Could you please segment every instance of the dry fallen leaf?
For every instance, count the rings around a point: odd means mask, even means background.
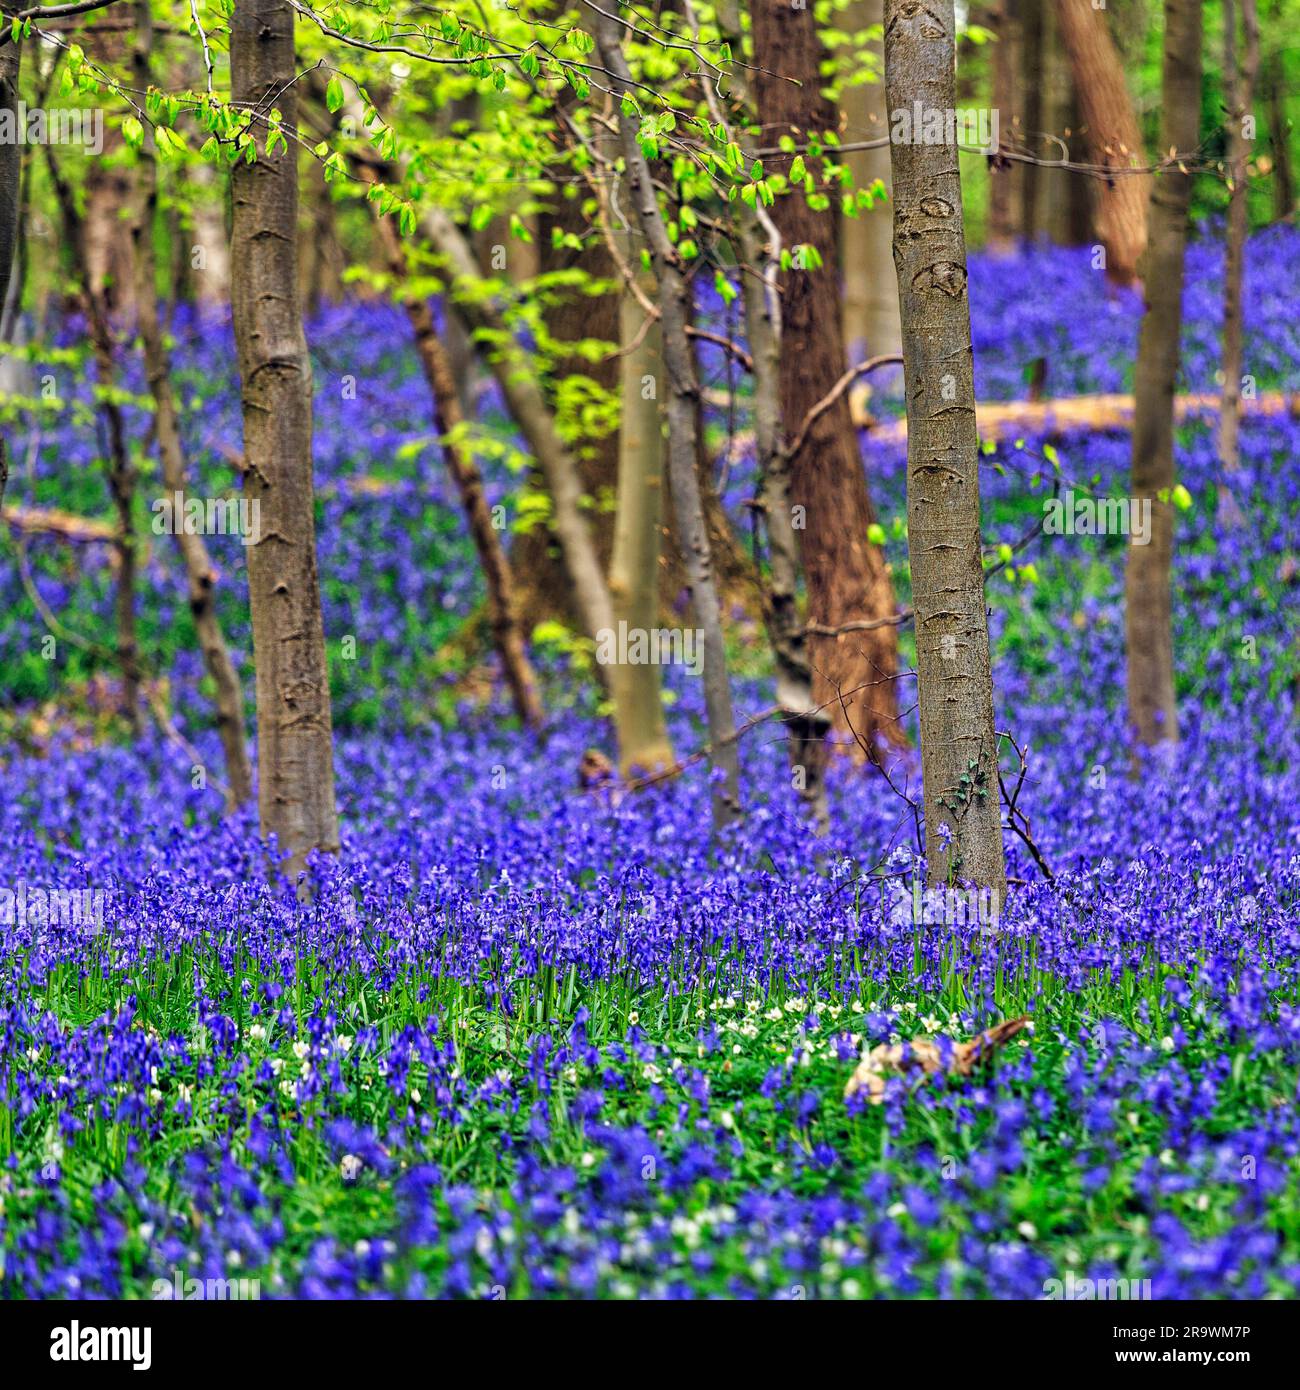
[[[846,1085],[845,1099],[864,1089],[867,1093],[869,1102],[876,1105],[882,1102],[888,1074],[919,1070],[930,1076],[946,1070],[961,1076],[970,1076],[978,1063],[988,1059],[995,1050],[1028,1026],[1031,1021],[1027,1015],[998,1024],[982,1032],[971,1040],[951,1044],[946,1063],[939,1044],[930,1038],[918,1038],[906,1043],[877,1045],[860,1063]]]

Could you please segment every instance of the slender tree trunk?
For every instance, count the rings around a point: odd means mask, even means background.
[[[876,521],[846,395],[818,416],[790,461],[790,500],[797,508],[811,619],[831,629],[853,621],[887,618],[896,612],[896,600],[882,552],[867,536]],[[801,190],[779,199],[770,212],[785,251],[797,260],[781,278],[781,403],[786,439],[795,442],[811,412],[831,391],[844,370],[845,355],[839,332],[839,286],[836,271],[837,220],[834,188],[831,211],[812,211]],[[834,128],[834,114],[819,91],[819,67],[823,53],[812,10],[763,2],[752,6],[756,105],[766,142]],[[901,744],[894,684],[898,666],[896,626],[814,639],[811,654],[814,702],[831,708],[836,729],[855,733],[874,758],[880,742]],[[803,266],[809,247],[819,260]]]
[[[1274,219],[1280,221],[1291,217],[1296,210],[1296,190],[1291,147],[1291,127],[1286,108],[1287,87],[1285,67],[1286,41],[1289,29],[1282,0],[1274,0],[1271,12],[1271,54],[1266,69],[1267,100],[1270,143],[1273,162]]]
[[[1041,156],[1046,148],[1042,140],[1044,113],[1042,92],[1044,76],[1044,7],[1047,0],[1017,0],[1021,15],[1021,78],[1020,89],[1023,94],[1023,116],[1021,138],[1032,155]],[[1021,235],[1027,241],[1033,241],[1041,234],[1042,226],[1039,215],[1041,172],[1037,165],[1029,163],[1021,166]]]
[[[890,211],[887,203],[843,219],[841,234],[844,286],[842,334],[851,363],[875,356],[901,352],[898,300],[892,260]],[[884,98],[883,74],[878,72],[876,80],[846,88],[841,102],[848,122],[847,141],[851,143],[889,136],[889,125]],[[855,189],[868,189],[879,180],[888,191],[891,181],[888,148],[852,151],[844,157],[853,173]],[[857,34],[882,23],[883,0],[855,0],[846,13],[844,26]],[[881,43],[873,41],[871,50],[882,63]]]
[[[88,229],[78,210],[73,189],[64,176],[52,144],[43,147],[62,222],[80,307],[85,315],[99,393],[97,412],[103,428],[109,492],[118,520],[113,542],[116,565],[115,586],[115,649],[122,680],[121,711],[133,734],[138,736],[143,727],[140,699],[142,685],[136,619],[137,546],[133,519],[136,473],[131,461],[122,409],[117,397],[116,349],[106,296],[108,285],[101,279],[97,286],[91,272]]]
[[[178,254],[184,258],[185,276],[195,288],[199,302],[206,305],[224,305],[230,300],[230,278],[229,235],[226,227],[228,178],[205,163],[195,165],[191,178],[197,190],[192,211],[192,225],[189,236],[178,249]]]
[[[129,217],[134,195],[132,169],[120,162],[124,142],[119,126],[105,122],[102,154],[88,160],[82,183],[84,191],[83,234],[87,292],[96,298],[111,321],[118,316],[129,320],[135,312],[135,278]],[[126,35],[99,27],[92,22],[81,34],[85,49],[92,59],[106,68],[117,69],[127,56]]]
[[[538,464],[551,496],[554,531],[562,551],[585,634],[592,638],[613,625],[612,608],[603,569],[581,505],[583,487],[577,460],[559,436],[541,388],[522,352],[515,346],[499,310],[489,301],[468,297],[457,303],[471,329],[490,331],[497,346],[488,361],[510,411]],[[474,285],[483,278],[466,237],[441,209],[430,209],[424,219],[425,232],[448,268],[453,281]]]
[[[1250,117],[1259,53],[1259,35],[1255,0],[1240,0],[1243,44],[1240,65],[1237,60],[1235,0],[1224,0],[1224,73],[1229,92],[1228,168],[1231,182],[1225,246],[1223,341],[1223,388],[1220,415],[1219,456],[1225,470],[1239,467],[1239,431],[1244,349],[1243,292],[1245,246],[1248,228],[1248,161],[1250,144],[1245,135],[1245,123]]]
[[[800,557],[790,498],[790,465],[782,437],[780,399],[781,359],[774,307],[777,281],[775,257],[765,257],[756,217],[751,223],[739,209],[741,250],[750,271],[742,277],[747,335],[754,366],[754,413],[760,501],[769,542],[769,578],[764,590],[764,616],[776,666],[776,693],[786,731],[792,780],[821,834],[829,830],[829,811],[826,794],[824,741],[832,723],[829,714],[816,706],[808,641],[798,603]]]
[[[257,681],[259,804],[263,835],[275,836],[291,877],[301,870],[311,850],[336,851],[339,843],[334,790],[331,704],[316,556],[312,462],[312,376],[297,295],[297,231],[298,197],[296,146],[280,137],[270,152],[266,117],[277,107],[287,128],[296,125],[294,14],[286,0],[237,0],[232,21],[231,62],[233,100],[255,113],[256,162],[237,161],[232,173],[233,314],[242,388],[247,492],[260,509],[260,535],[248,551],[249,584]]]
[[[1010,130],[1016,76],[1014,30],[1011,0],[997,0],[990,15],[991,27],[996,31],[996,43],[993,53],[993,107],[998,119],[1000,144],[1005,144]],[[995,157],[990,159],[990,187],[988,233],[989,249],[995,254],[1006,255],[1015,244],[1017,225],[1014,210],[1014,163]]]
[[[1185,250],[1193,178],[1173,167],[1156,177],[1151,198],[1149,245],[1141,267],[1148,305],[1141,325],[1136,370],[1131,490],[1137,503],[1152,510],[1148,545],[1129,544],[1126,571],[1126,635],[1129,718],[1139,741],[1148,745],[1179,737],[1174,686],[1171,599],[1173,507],[1169,494],[1174,485],[1174,398],[1179,361]],[[1162,94],[1161,149],[1191,152],[1198,146],[1201,84],[1201,6],[1198,0],[1166,0]]]
[[[165,490],[169,496],[185,495],[188,482],[170,376],[170,358],[163,339],[158,310],[157,263],[154,239],[157,204],[157,169],[152,129],[146,124],[137,162],[137,214],[133,226],[137,279],[136,298],[146,375],[154,402],[154,424]],[[223,750],[230,810],[243,805],[252,797],[252,773],[246,743],[243,690],[225,642],[215,604],[217,576],[202,535],[177,524],[174,538],[186,572],[188,601],[207,672],[214,683],[217,727]],[[152,81],[152,12],[149,0],[136,0],[133,76],[138,91],[147,91]]]
[[[819,833],[830,829],[824,772],[825,752],[821,746],[830,728],[830,714],[814,705],[808,637],[799,605],[801,560],[789,492],[789,460],[782,431],[778,235],[770,219],[741,201],[733,205],[733,234],[740,263],[746,337],[753,365],[753,414],[759,500],[769,545],[768,577],[761,590],[764,621],[776,668],[776,695],[785,728],[791,779]],[[718,11],[722,37],[739,53],[742,36],[739,5],[727,2]],[[741,121],[753,121],[753,95],[744,72],[735,74]],[[716,121],[722,117],[716,102],[711,111]],[[876,5],[875,22],[880,23],[883,11]],[[896,306],[897,294],[892,284],[888,287]],[[883,111],[883,71],[879,85]]]
[[[1036,153],[1053,162],[1066,157],[1077,158],[1081,147],[1073,81],[1069,62],[1064,49],[1056,10],[1049,0],[1041,0],[1045,7],[1043,19],[1043,69],[1035,79],[1043,86],[1043,132],[1055,138],[1039,143]],[[1051,241],[1058,245],[1082,244],[1092,238],[1091,216],[1087,201],[1089,193],[1078,176],[1065,169],[1044,167],[1039,172],[1040,225]]]
[[[699,388],[693,352],[686,331],[689,320],[689,288],[678,253],[668,235],[647,160],[638,137],[638,120],[621,112],[619,123],[628,182],[628,195],[648,248],[659,289],[665,367],[668,379],[668,465],[676,528],[704,650],[703,677],[713,775],[711,782],[714,828],[719,831],[740,815],[738,753],[727,668],[721,609],[713,574],[713,563],[697,471],[696,413]],[[613,75],[617,96],[634,91],[622,47],[622,22],[603,12],[596,19],[598,45],[605,68]]]
[[[908,427],[908,525],[916,632],[926,846],[930,882],[938,885],[960,878],[994,890],[1000,903],[1006,884],[1001,830],[997,748],[982,560],[977,433],[961,184],[955,146],[895,143],[891,147],[895,186],[894,247],[902,311]],[[886,82],[890,108],[951,110],[954,106],[955,17],[953,0],[933,0],[923,7],[906,0],[886,0]]]
[[[1146,163],[1140,131],[1125,79],[1123,64],[1108,28],[1106,11],[1094,8],[1091,0],[1056,0],[1060,30],[1072,70],[1089,160],[1106,168],[1129,169]],[[1138,261],[1146,245],[1150,177],[1126,173],[1098,185],[1096,227],[1106,253],[1106,272],[1113,284],[1127,286],[1136,281]]]
[[[7,304],[19,229],[20,187],[22,179],[22,150],[16,141],[0,145],[0,305]],[[0,107],[16,125],[21,45],[12,41],[0,46]],[[8,452],[6,439],[0,433],[0,505],[2,503],[8,476]],[[19,10],[17,0],[5,0],[0,9],[6,28],[10,16]]]
[[[456,485],[487,586],[489,615],[494,642],[517,714],[527,727],[540,727],[543,718],[535,674],[527,655],[525,639],[519,618],[512,571],[489,508],[477,464],[461,438],[463,418],[448,358],[440,341],[427,299],[420,295],[403,298],[420,360],[432,396],[435,427],[442,441],[447,466]],[[406,254],[392,219],[376,210],[376,227],[397,294],[403,295],[408,273]]]
[[[644,330],[645,312],[629,292],[621,302],[621,395],[616,512],[609,582],[616,624],[647,632],[657,627],[660,543],[663,516],[664,452],[659,387],[663,374],[662,331],[657,323]],[[660,666],[652,662],[621,663],[609,668],[621,769],[625,775],[673,765],[673,752],[664,717]],[[645,286],[653,294],[653,281]]]
[[[613,397],[620,389],[619,361],[613,354],[594,363],[563,348],[589,339],[618,344],[620,328],[619,291],[613,286],[598,294],[556,278],[546,290],[545,325],[559,359],[553,368],[557,380],[543,381],[548,408],[556,411],[558,377],[581,374]],[[539,274],[557,276],[579,272],[594,281],[613,282],[614,264],[602,237],[590,235],[594,220],[584,208],[586,187],[578,183],[579,196],[567,197],[564,177],[574,167],[561,164],[553,190],[538,216],[537,252]],[[515,539],[516,569],[525,580],[521,606],[529,625],[562,615],[570,619],[579,612],[562,551],[549,527],[541,524]],[[577,460],[584,494],[596,504],[586,509],[586,518],[602,573],[607,573],[613,544],[614,518],[608,504],[616,489],[619,471],[619,442],[616,430],[579,436],[568,441]],[[580,250],[555,237],[581,239]],[[572,106],[562,93],[560,101]]]
[[[324,304],[340,302],[344,293],[343,275],[346,268],[346,258],[339,240],[336,215],[330,188],[319,165],[311,160],[311,170],[307,185],[308,216],[299,231],[305,260],[300,275],[302,286],[302,300],[309,314],[316,315]]]

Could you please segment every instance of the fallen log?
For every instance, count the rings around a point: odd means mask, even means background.
[[[976,412],[980,441],[1007,442],[1025,436],[1056,438],[1079,432],[1127,432],[1133,427],[1134,397],[1116,394],[1084,396],[1032,402],[1026,401],[977,403]],[[1243,415],[1257,417],[1289,415],[1300,419],[1300,395],[1277,391],[1264,393],[1254,399],[1240,401]],[[867,429],[870,441],[901,446],[907,439],[906,421],[875,422],[863,400],[855,401],[855,424]],[[1220,403],[1219,394],[1186,394],[1175,398],[1175,419],[1178,424],[1201,415],[1217,416]]]
[[[71,544],[110,543],[117,537],[116,528],[110,523],[55,509],[35,508],[14,505],[3,507],[3,519],[6,524],[23,533],[32,535],[41,534],[52,535]]]

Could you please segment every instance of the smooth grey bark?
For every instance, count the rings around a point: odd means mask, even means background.
[[[891,144],[894,181],[894,253],[901,305],[908,434],[907,495],[910,558],[915,615],[927,861],[931,884],[965,880],[1005,895],[1006,878],[1001,829],[997,750],[981,544],[978,449],[961,183],[956,145]],[[954,109],[955,16],[953,0],[887,0],[885,40],[886,90],[890,109],[910,109],[917,100],[927,109]]]
[[[232,307],[242,391],[246,490],[260,508],[260,535],[247,550],[257,689],[259,799],[262,833],[276,838],[290,877],[299,872],[311,850],[336,851],[339,843],[334,786],[331,706],[316,555],[312,463],[312,376],[297,291],[298,199],[296,143],[268,152],[268,119],[275,108],[290,131],[296,124],[294,13],[285,0],[237,0],[231,24],[232,99],[254,113],[255,163],[237,160],[232,171]]]
[[[1255,0],[1240,0],[1242,44],[1238,63],[1235,0],[1224,0],[1224,78],[1229,94],[1229,128],[1227,158],[1231,187],[1226,227],[1222,356],[1223,386],[1220,411],[1219,456],[1225,469],[1237,469],[1239,462],[1239,437],[1244,344],[1243,303],[1244,258],[1248,224],[1248,161],[1250,144],[1243,131],[1253,103],[1255,80],[1259,62],[1259,31]]]
[[[713,561],[697,471],[697,410],[700,394],[693,352],[686,332],[689,321],[689,289],[677,250],[669,238],[647,160],[638,138],[638,121],[620,110],[618,119],[630,196],[659,287],[665,366],[670,387],[667,405],[669,477],[677,536],[696,617],[703,635],[705,700],[710,743],[712,808],[715,832],[740,816],[739,769],[720,604],[713,574]],[[597,22],[597,41],[603,64],[613,76],[616,95],[634,91],[621,42],[622,22],[613,14],[600,13]]]
[[[146,377],[154,402],[154,430],[167,495],[183,495],[189,485],[170,374],[171,364],[158,317],[157,262],[154,236],[157,206],[157,166],[152,127],[146,124],[136,163],[137,207],[132,229],[136,270],[136,298]],[[214,684],[217,729],[223,750],[229,809],[239,808],[252,798],[253,781],[246,740],[244,699],[241,683],[227,648],[215,604],[217,576],[202,535],[177,525],[173,535],[185,570],[188,600],[205,666]],[[135,84],[141,93],[151,86],[153,25],[150,0],[136,0],[132,65]]]
[[[615,623],[648,632],[657,626],[660,553],[664,506],[664,444],[658,387],[663,375],[662,332],[657,322],[645,327],[645,313],[631,293],[623,294],[620,305],[621,371],[621,405],[617,470],[617,498],[609,576]],[[653,662],[619,662],[609,669],[621,769],[625,776],[673,766],[673,752],[664,717],[660,666]]]
[[[1152,190],[1148,247],[1140,267],[1148,305],[1141,324],[1135,374],[1131,488],[1138,505],[1151,505],[1150,543],[1128,546],[1126,570],[1126,654],[1129,719],[1140,743],[1149,745],[1178,738],[1173,659],[1171,579],[1173,542],[1174,398],[1178,373],[1185,257],[1192,177],[1173,166],[1156,176]],[[1161,151],[1194,152],[1199,142],[1202,25],[1200,0],[1166,0],[1162,92]]]

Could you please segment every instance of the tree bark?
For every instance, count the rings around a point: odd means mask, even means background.
[[[908,524],[917,652],[926,848],[930,884],[966,880],[1004,896],[1006,880],[1001,832],[997,750],[982,559],[977,435],[962,198],[957,152],[953,145],[891,144],[895,188],[894,249],[902,312],[908,427]],[[927,108],[946,112],[954,107],[955,16],[953,0],[887,0],[885,50],[889,109],[910,109],[918,99]]]
[[[1135,377],[1135,411],[1132,460],[1132,491],[1139,504],[1150,503],[1152,521],[1149,545],[1129,545],[1126,569],[1126,645],[1129,718],[1140,743],[1148,745],[1179,737],[1174,688],[1171,599],[1173,505],[1168,494],[1174,485],[1174,397],[1178,370],[1185,255],[1192,177],[1174,167],[1156,177],[1151,198],[1149,244],[1141,265],[1148,306],[1141,325]],[[1162,92],[1161,149],[1190,153],[1198,146],[1201,84],[1201,7],[1198,0],[1166,0]]]
[[[897,610],[894,592],[881,550],[867,536],[876,521],[846,395],[816,418],[790,460],[790,501],[797,510],[811,621],[833,629],[851,621],[889,617]],[[778,198],[770,213],[785,252],[793,254],[813,247],[821,268],[794,266],[780,277],[781,408],[786,439],[796,441],[813,409],[828,395],[844,371],[845,354],[839,328],[840,290],[836,268],[838,192],[832,186],[828,211],[811,210],[801,189]],[[765,143],[775,144],[788,133],[802,144],[808,133],[834,129],[835,115],[819,90],[822,47],[812,11],[763,1],[752,6],[756,106]],[[873,758],[880,757],[880,743],[901,744],[894,684],[898,665],[896,628],[886,625],[874,630],[812,640],[813,701],[832,710],[834,727],[848,736],[854,733]]]
[[[1015,83],[1015,51],[1012,0],[997,0],[989,19],[997,36],[993,56],[993,107],[998,116],[1000,143],[1006,143],[1002,139],[1004,122],[1010,124]],[[990,162],[990,186],[988,224],[988,245],[993,254],[1004,255],[1012,250],[1016,237],[1014,164],[993,157]]]
[[[164,486],[169,496],[184,495],[188,481],[170,375],[170,358],[163,339],[158,310],[157,265],[154,237],[157,206],[157,168],[152,129],[146,123],[137,161],[137,213],[132,226],[137,279],[136,298],[147,382],[154,400],[154,426]],[[229,810],[243,806],[252,796],[252,775],[246,741],[243,689],[223,637],[215,602],[217,575],[201,534],[174,526],[174,538],[186,572],[188,600],[205,666],[214,683],[217,727],[223,751]],[[138,91],[147,91],[152,81],[152,13],[150,0],[136,0],[133,77]]]
[[[576,285],[554,282],[546,290],[545,324],[559,358],[553,369],[558,376],[578,372],[612,395],[620,390],[619,361],[613,354],[595,363],[563,351],[563,346],[591,338],[617,344],[620,331],[620,296],[614,287],[593,296]],[[565,185],[557,180],[548,204],[539,211],[537,247],[540,274],[579,272],[597,281],[613,281],[614,264],[602,237],[592,235],[592,219],[584,213],[582,196],[563,197]],[[563,554],[550,527],[539,524],[515,539],[516,567],[527,583],[521,597],[529,626],[560,615],[571,619],[579,613]],[[614,517],[607,505],[617,487],[619,471],[619,442],[617,430],[570,439],[569,445],[576,458],[584,493],[597,504],[585,511],[602,574],[607,572],[613,545]],[[582,239],[582,250],[554,244],[553,233]],[[555,382],[544,382],[548,409],[556,409]]]
[[[22,158],[21,146],[16,141],[0,145],[0,306],[7,303],[18,235]],[[21,45],[12,41],[0,46],[0,110],[7,111],[16,125]],[[8,476],[8,452],[6,439],[0,432],[0,504],[2,504]],[[10,16],[18,10],[17,0],[5,0],[0,10],[7,28]]]
[[[1229,95],[1229,128],[1227,158],[1230,181],[1225,250],[1222,363],[1223,388],[1220,412],[1219,457],[1225,469],[1235,470],[1239,463],[1239,435],[1244,345],[1243,302],[1244,258],[1248,224],[1248,162],[1250,145],[1243,130],[1251,109],[1259,54],[1259,34],[1255,0],[1240,0],[1243,45],[1239,64],[1237,58],[1235,0],[1224,0],[1224,73]]]
[[[509,346],[509,335],[500,311],[488,301],[465,298],[458,306],[470,328],[490,331],[499,344],[489,356],[489,363],[510,411],[540,468],[552,499],[554,532],[561,548],[585,635],[594,639],[602,629],[612,628],[612,607],[600,559],[581,505],[583,489],[577,460],[559,436],[541,388],[519,348]],[[483,278],[466,237],[445,212],[435,208],[425,213],[425,232],[448,268],[453,282],[475,283]]]
[[[643,331],[645,312],[629,292],[621,301],[621,411],[618,444],[617,504],[609,578],[615,623],[647,632],[657,626],[660,543],[663,519],[664,447],[658,384],[663,375],[662,330],[656,322]],[[609,669],[621,769],[626,777],[672,766],[674,758],[663,712],[661,672],[658,664],[619,662]]]
[[[1043,124],[1044,0],[1016,0],[1021,16],[1021,88],[1024,103],[1021,139],[1033,155],[1042,155],[1044,147],[1041,137]],[[1027,163],[1021,166],[1021,235],[1026,242],[1033,242],[1043,229],[1039,214],[1041,172],[1037,164]]]
[[[859,211],[856,217],[844,217],[841,232],[844,285],[842,332],[850,363],[902,351],[899,312],[891,248],[891,218],[888,204]],[[874,81],[847,87],[841,101],[848,124],[847,140],[851,143],[888,136],[889,126],[884,97],[883,72]],[[879,179],[888,191],[891,183],[888,148],[853,151],[844,156],[852,172],[855,189],[867,189]],[[884,0],[855,0],[845,15],[845,28],[857,34],[882,23]],[[883,60],[880,42],[872,42],[871,49],[880,64]]]
[[[406,255],[393,220],[375,208],[375,224],[397,295],[402,296],[433,403],[434,420],[449,471],[458,490],[486,584],[491,629],[505,679],[517,714],[527,727],[539,728],[543,718],[535,674],[527,655],[525,638],[519,618],[513,576],[498,530],[494,527],[478,466],[460,436],[463,417],[448,357],[442,346],[427,298],[403,294],[408,271]]]
[[[1296,210],[1296,190],[1291,147],[1291,130],[1286,107],[1287,90],[1285,68],[1286,36],[1289,30],[1282,0],[1274,0],[1271,12],[1271,54],[1266,70],[1266,82],[1270,143],[1273,161],[1274,219],[1280,221],[1291,217]]]
[[[618,120],[629,187],[628,193],[648,248],[659,290],[665,366],[669,385],[667,408],[669,476],[676,528],[704,650],[704,691],[710,742],[712,810],[715,832],[740,817],[739,769],[721,613],[697,469],[696,414],[700,391],[693,351],[686,331],[689,320],[689,289],[680,256],[668,235],[648,163],[638,138],[638,120],[620,111]],[[597,19],[597,41],[603,64],[614,77],[616,96],[634,91],[622,46],[622,21],[602,12]]]
[[[1107,25],[1106,11],[1094,8],[1091,0],[1056,0],[1060,31],[1071,65],[1089,161],[1107,168],[1129,169],[1146,163],[1140,130],[1125,79],[1123,65]],[[1106,251],[1106,275],[1115,285],[1130,286],[1137,279],[1137,264],[1146,244],[1150,177],[1129,173],[1098,184],[1096,222],[1097,234]]]
[[[312,464],[312,375],[297,294],[297,147],[291,143],[270,151],[267,119],[277,107],[287,129],[296,124],[294,16],[286,0],[237,0],[231,26],[232,99],[254,113],[255,163],[238,160],[232,172],[232,305],[242,390],[247,492],[260,508],[260,535],[248,551],[249,585],[257,679],[259,802],[263,835],[276,838],[290,876],[303,869],[310,850],[336,851],[339,845],[332,751],[332,716],[316,556]]]
[[[77,208],[74,190],[64,177],[52,144],[43,147],[61,217],[79,306],[85,315],[99,393],[96,412],[103,426],[108,486],[117,521],[113,544],[116,560],[114,605],[115,613],[115,652],[122,679],[120,709],[133,735],[139,736],[143,727],[140,699],[142,683],[136,617],[137,544],[133,519],[136,473],[131,461],[122,407],[115,394],[117,383],[116,351],[107,299],[108,284],[92,276],[87,225]]]

